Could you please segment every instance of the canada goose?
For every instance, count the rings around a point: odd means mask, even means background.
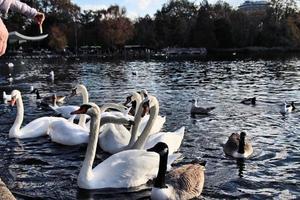
[[[255,105],[256,103],[256,97],[252,97],[254,98],[246,98],[241,101],[242,104],[249,105]]]
[[[223,149],[225,153],[226,154],[235,158],[246,158],[250,156],[253,152],[253,150],[251,142],[244,137],[246,137],[246,133],[244,132],[239,133],[241,134],[236,133],[232,133],[230,137],[228,139],[226,143],[223,148]]]
[[[49,104],[53,102],[53,96],[49,96],[41,97],[39,93],[39,90],[35,88],[33,88],[33,90],[29,93],[33,94],[34,92],[36,95],[37,102],[41,103],[42,102],[46,104]],[[65,98],[65,96],[56,96],[57,100],[56,101],[60,103],[63,103]]]
[[[161,142],[156,144],[153,148],[147,150],[150,150],[155,148],[158,153],[160,157],[158,174],[154,182],[154,187],[152,187],[151,196],[151,200],[182,200],[191,199],[199,196],[203,189],[204,184],[204,180],[205,162],[201,164],[199,163],[187,164],[172,170],[166,175],[167,168],[168,150],[169,152],[168,146],[164,143]]]
[[[200,107],[197,105],[197,101],[196,99],[192,99],[191,102],[192,102],[192,106],[190,112],[192,116],[199,114],[200,115],[208,115],[211,110],[215,109],[215,107],[211,107],[203,108],[205,107]]]

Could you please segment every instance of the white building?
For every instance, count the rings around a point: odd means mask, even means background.
[[[270,3],[266,1],[246,1],[237,8],[241,11],[248,12],[252,12],[263,11],[263,12],[269,7]]]

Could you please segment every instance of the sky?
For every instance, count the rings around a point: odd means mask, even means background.
[[[127,9],[127,16],[133,19],[137,17],[144,17],[147,13],[151,16],[159,9],[161,9],[162,5],[167,2],[169,1],[167,0],[72,0],[72,2],[76,4],[82,8],[82,10],[98,10],[103,8],[107,8],[111,5],[115,5],[116,4]],[[224,0],[234,7],[238,6],[244,2],[244,0]],[[195,4],[200,4],[198,3],[203,1],[201,0],[190,0],[197,3]],[[217,0],[208,0],[209,3],[213,3],[217,2]]]

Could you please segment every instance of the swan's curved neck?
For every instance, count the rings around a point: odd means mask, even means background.
[[[138,128],[142,118],[143,106],[142,108],[141,102],[138,106],[137,104],[136,111],[137,109],[134,119],[134,124],[131,129],[131,135],[129,143],[125,148],[126,149],[131,149],[129,148],[133,147],[134,143],[137,139],[138,135]]]
[[[238,149],[238,153],[243,154],[245,153],[245,137],[240,137],[239,145]]]
[[[22,121],[23,123],[24,113],[24,108],[22,98],[20,95],[16,100],[17,111],[17,115],[13,125],[10,130],[9,133],[10,136],[16,135],[20,129],[21,127]]]
[[[80,89],[82,96],[83,100],[83,104],[87,104],[89,100],[88,92],[86,88],[83,86],[81,86]],[[81,115],[79,119],[79,123],[78,123],[81,127],[85,127],[86,119],[86,115]]]
[[[165,177],[167,169],[168,153],[169,152],[166,152],[158,154],[160,155],[159,168],[157,176],[154,182],[154,187],[159,188],[167,188],[166,184],[165,183]]]
[[[136,102],[136,110],[135,115],[137,115],[138,111],[138,109],[142,101],[141,95],[135,92],[133,95],[134,98]]]
[[[150,116],[148,121],[143,131],[139,137],[136,141],[132,148],[135,149],[143,149],[144,147],[144,145],[150,133],[152,126],[153,128],[154,122],[155,122],[159,112],[159,106],[158,102],[156,98],[152,97],[151,101],[152,101],[154,105],[152,106],[151,107],[149,113],[150,111]]]
[[[91,116],[90,131],[90,136],[88,145],[84,161],[81,169],[79,175],[79,180],[82,180],[87,181],[93,176],[92,172],[92,168],[94,160],[96,153],[98,138],[99,133],[100,117],[100,113],[98,113],[94,116]]]

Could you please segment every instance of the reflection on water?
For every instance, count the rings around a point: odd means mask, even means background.
[[[125,62],[107,62],[103,63],[91,62],[74,63],[63,60],[26,60],[24,65],[19,65],[20,61],[14,61],[15,67],[10,69],[2,65],[0,72],[0,96],[3,90],[9,92],[16,87],[22,92],[25,109],[24,125],[37,117],[53,115],[53,112],[38,109],[35,102],[35,95],[29,94],[31,85],[40,89],[41,95],[48,96],[55,92],[59,95],[69,95],[72,87],[79,82],[87,86],[90,96],[90,100],[99,104],[106,102],[123,102],[128,93],[137,89],[145,88],[152,94],[157,96],[160,103],[160,113],[168,118],[164,127],[164,131],[173,131],[183,126],[187,127],[181,149],[184,159],[175,166],[200,158],[206,160],[206,180],[203,193],[200,198],[209,199],[230,199],[237,198],[266,199],[292,199],[300,196],[299,187],[300,174],[299,169],[300,152],[299,145],[300,141],[299,114],[297,110],[282,117],[280,113],[284,101],[296,101],[296,107],[300,106],[299,101],[300,63],[299,59],[277,60],[249,60],[236,61],[211,61],[203,62],[197,61],[171,62],[145,61]],[[22,140],[8,138],[8,132],[16,116],[16,109],[0,103],[0,152],[2,156],[0,162],[0,176],[19,199],[37,198],[48,199],[149,199],[150,189],[151,184],[130,190],[98,190],[92,191],[80,190],[77,186],[76,180],[85,154],[85,145],[70,147],[54,144],[46,137]],[[224,155],[222,145],[231,133],[245,131],[253,142],[254,153],[248,160],[236,160]],[[190,101],[194,98],[198,98],[200,105],[205,107],[212,106],[217,107],[206,117],[197,116],[193,119],[190,115]],[[257,106],[244,105],[239,103],[243,98],[257,96]],[[98,149],[94,166],[110,156]],[[81,97],[75,97],[67,100],[66,104],[77,105],[81,103]],[[56,75],[53,84],[49,79],[49,74],[52,69]],[[10,72],[14,80],[11,87],[7,79]]]

